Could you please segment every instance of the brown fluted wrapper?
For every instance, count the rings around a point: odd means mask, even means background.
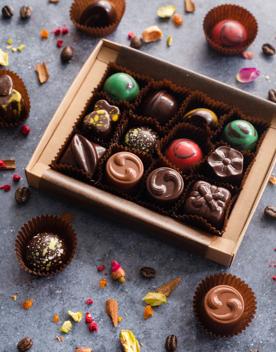
[[[15,72],[8,70],[0,70],[0,75],[8,75],[12,78],[13,84],[14,89],[21,93],[23,101],[21,115],[18,120],[14,121],[10,121],[3,119],[5,118],[0,118],[0,129],[3,128],[10,128],[17,127],[23,121],[29,117],[31,106],[29,95],[26,87],[23,81]]]
[[[61,216],[53,215],[43,215],[33,218],[23,225],[19,231],[16,239],[15,246],[16,256],[21,269],[35,276],[40,277],[45,277],[53,275],[63,271],[65,267],[69,265],[73,258],[76,252],[77,244],[77,236],[71,224],[72,219],[67,213]],[[66,257],[62,265],[58,268],[54,270],[47,273],[43,272],[34,271],[33,269],[29,268],[25,258],[26,252],[26,247],[31,239],[37,234],[43,232],[52,232],[60,236],[64,240],[66,247]]]
[[[213,337],[230,337],[239,334],[247,328],[253,319],[255,315],[256,311],[256,300],[255,295],[251,288],[243,281],[239,277],[229,274],[225,273],[215,274],[216,275],[209,276],[200,282],[196,289],[193,299],[193,307],[194,313],[196,317],[207,333]],[[220,285],[228,285],[234,287],[242,296],[244,300],[244,311],[241,318],[234,326],[228,327],[224,327],[220,324],[210,324],[208,320],[206,320],[203,310],[203,304],[204,298],[208,291],[214,287]]]
[[[252,44],[256,37],[258,30],[258,25],[256,20],[254,16],[246,9],[240,6],[232,4],[224,4],[214,8],[209,11],[204,19],[203,26],[204,32],[209,46],[222,55],[228,56],[232,56],[239,55],[243,52]],[[224,19],[228,19],[235,20],[243,24],[247,31],[248,38],[243,45],[236,48],[230,47],[224,47],[218,44],[212,40],[211,35],[212,30],[217,23]]]
[[[110,1],[114,7],[116,12],[116,19],[111,25],[103,27],[89,27],[85,25],[81,24],[79,20],[81,15],[86,8],[93,3],[93,0],[74,0],[71,6],[70,11],[70,16],[71,20],[77,29],[84,32],[93,37],[104,37],[114,32],[119,24],[124,14],[126,5],[124,0],[112,0]]]

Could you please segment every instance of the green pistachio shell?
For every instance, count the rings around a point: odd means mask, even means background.
[[[139,85],[133,77],[125,73],[116,73],[112,75],[106,80],[103,90],[112,98],[116,100],[120,100],[133,101],[138,95],[140,91]]]
[[[140,352],[140,346],[138,341],[135,336],[131,330],[121,330],[119,337],[121,344],[124,350],[124,352]]]
[[[143,299],[143,301],[149,305],[153,306],[159,306],[163,304],[167,303],[167,299],[165,295],[163,293],[155,292],[149,292]]]
[[[160,18],[165,19],[169,18],[175,13],[176,9],[177,8],[173,5],[166,5],[158,8],[157,12],[157,16]]]

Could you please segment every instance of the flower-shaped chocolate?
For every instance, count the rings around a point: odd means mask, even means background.
[[[216,149],[209,155],[208,160],[209,165],[212,169],[216,176],[226,179],[227,178],[237,178],[241,176],[243,172],[243,164],[244,160],[243,156],[241,152],[235,149],[231,148],[227,146],[221,146]]]
[[[185,205],[185,209],[187,213],[193,215],[197,215],[204,218],[211,223],[216,226],[220,226],[223,222],[226,210],[231,198],[231,193],[226,189],[222,187],[218,187],[207,182],[203,181],[199,181],[194,184],[191,192],[186,201]]]

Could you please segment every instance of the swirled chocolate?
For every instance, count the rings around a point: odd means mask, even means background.
[[[84,171],[92,178],[96,169],[98,162],[105,152],[106,148],[103,147],[90,141],[81,135],[76,134],[69,145],[64,154],[60,160],[60,163],[67,164],[80,169]]]
[[[204,301],[204,311],[208,319],[209,320],[218,324],[225,325],[232,325],[238,323],[242,317],[244,310],[245,305],[244,300],[241,294],[238,290],[231,286],[227,285],[218,285],[209,290],[205,296]]]
[[[215,226],[219,226],[223,224],[225,216],[226,211],[231,199],[231,193],[225,188],[216,186],[204,181],[197,181],[193,186],[192,190],[187,199],[185,203],[185,209],[187,214],[196,215],[204,218],[208,221]]]
[[[244,159],[243,154],[239,151],[235,149],[231,148],[227,146],[222,146],[217,148],[209,155],[207,160],[208,164],[211,168],[217,177],[224,179],[241,178],[243,171],[243,165]]]
[[[143,163],[140,158],[136,155],[132,153],[123,151],[112,155],[108,160],[106,164],[106,175],[110,183],[119,188],[125,190],[133,188],[140,180],[142,177],[144,172],[144,168]]]
[[[171,201],[175,200],[179,198],[183,192],[184,188],[184,182],[182,176],[175,170],[171,168],[165,167],[160,167],[160,168],[153,170],[149,175],[147,179],[147,189],[150,195],[154,198],[164,202]]]

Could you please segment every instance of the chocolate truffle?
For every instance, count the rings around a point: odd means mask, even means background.
[[[85,128],[94,132],[99,135],[106,135],[110,133],[112,128],[111,123],[117,121],[120,115],[120,111],[118,107],[111,105],[105,100],[100,100],[95,104],[93,112],[89,113],[84,119],[83,123]]]
[[[116,100],[120,100],[133,101],[138,95],[140,91],[139,85],[133,77],[125,73],[119,72],[110,76],[105,82],[103,89],[110,97]]]
[[[178,109],[178,102],[171,94],[164,90],[160,90],[162,91],[152,93],[146,97],[143,103],[142,111],[144,115],[152,117],[162,124],[165,124],[169,119],[175,115]]]
[[[80,17],[79,22],[83,25],[90,27],[103,27],[108,26],[115,22],[116,18],[117,18],[116,11],[113,5],[110,1],[104,0],[94,0],[92,4],[88,5],[88,6],[83,12]]]
[[[158,138],[158,134],[151,129],[146,127],[137,127],[129,130],[126,134],[124,139],[124,143],[127,147],[136,149],[137,150],[141,152],[150,152],[155,145]]]
[[[243,45],[246,41],[248,36],[247,31],[243,24],[238,21],[229,19],[225,19],[217,23],[214,27],[212,31],[212,39],[218,44],[225,47],[239,47]]]
[[[185,210],[187,214],[193,215],[197,215],[204,218],[213,225],[219,227],[223,224],[225,216],[226,211],[231,199],[231,193],[225,188],[216,186],[204,181],[198,181],[193,185],[192,190],[187,199],[185,203]]]
[[[62,266],[64,260],[66,256],[66,247],[64,242],[62,238],[58,235],[53,233],[43,232],[44,233],[39,233],[34,236],[27,245],[26,250],[26,261],[31,269],[37,272],[42,272],[46,273],[57,269]]]
[[[106,148],[103,147],[90,141],[84,137],[78,134],[76,134],[69,145],[64,154],[61,158],[60,161],[61,164],[67,164],[80,169],[86,172],[91,179],[94,174],[95,170],[100,159],[105,152]]]
[[[144,168],[143,163],[140,158],[136,155],[132,153],[123,151],[124,152],[119,152],[111,156],[108,160],[106,166],[106,174],[107,178],[111,184],[118,188],[122,190],[128,190],[132,188],[139,182],[142,177],[144,172]]]
[[[215,175],[223,180],[228,180],[237,179],[241,178],[243,171],[243,166],[244,158],[241,152],[235,149],[231,148],[227,146],[222,146],[215,149],[208,157],[207,161],[209,166],[213,171]]]
[[[13,89],[13,82],[12,78],[8,75],[0,75],[0,118],[8,122],[19,121],[21,113],[23,109],[23,100],[21,94],[17,90]]]
[[[218,327],[221,326],[224,328],[234,326],[238,324],[242,318],[244,311],[245,306],[243,297],[239,291],[235,288],[231,286],[227,285],[217,285],[209,290],[206,294],[204,298],[203,307],[203,311],[206,319],[212,327],[213,324]]]
[[[184,182],[182,177],[176,170],[166,167],[161,167],[152,171],[147,178],[147,189],[150,195],[154,198],[163,202],[173,201],[179,198],[183,192],[184,188]]]
[[[184,119],[190,119],[201,122],[203,121],[203,122],[212,127],[216,127],[218,124],[218,118],[216,114],[211,110],[206,108],[197,108],[190,111],[186,114],[185,113]]]
[[[239,150],[246,151],[252,151],[256,146],[258,139],[258,133],[254,126],[249,122],[245,120],[235,120],[228,123],[224,129],[223,135],[225,140],[232,146]]]
[[[199,146],[194,141],[184,138],[180,138],[182,139],[177,139],[172,142],[166,152],[166,156],[170,162],[180,169],[185,170],[194,167],[199,164],[202,160],[202,152]]]

